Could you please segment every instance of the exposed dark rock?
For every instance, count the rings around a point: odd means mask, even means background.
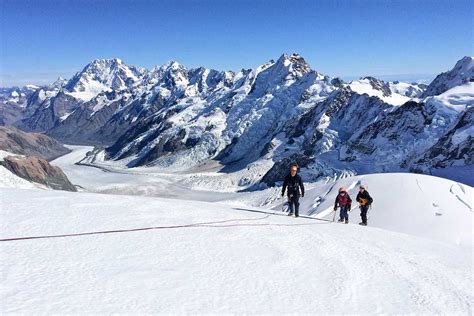
[[[270,141],[266,143],[264,147],[260,153],[261,158],[262,157],[266,155],[271,152],[271,151],[275,146],[273,142],[271,141]]]
[[[45,160],[41,158],[33,156],[6,156],[0,164],[13,173],[18,176],[29,181],[45,185],[56,190],[77,191],[74,185],[73,186],[67,177],[59,167],[52,166]]]
[[[365,79],[369,80],[369,81],[371,85],[374,89],[382,92],[385,97],[389,96],[392,94],[390,89],[389,84],[381,80],[369,76],[364,78]]]
[[[2,150],[16,154],[25,155],[32,155],[41,157],[47,160],[51,160],[65,154],[70,152],[70,150],[57,141],[43,134],[37,133],[27,133],[10,126],[0,126],[0,150]]]
[[[198,144],[198,143],[200,139],[198,138],[188,138],[185,143],[185,147],[187,148],[191,148]]]
[[[339,88],[342,88],[344,84],[344,81],[341,79],[337,77],[335,78],[334,78],[329,82],[335,86]]]
[[[182,141],[186,135],[186,131],[183,129],[181,129],[178,134],[174,137],[168,140],[163,146],[163,151],[166,152],[175,152],[184,147]]]
[[[143,166],[151,163],[157,159],[170,153],[171,152],[176,152],[186,147],[182,141],[186,135],[186,131],[182,128],[177,134],[170,138],[165,137],[160,139],[158,143],[141,157],[138,159],[129,163],[129,167]]]

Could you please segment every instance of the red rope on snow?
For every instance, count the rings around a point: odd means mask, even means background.
[[[209,225],[229,222],[238,221],[247,221],[262,220],[267,218],[273,214],[270,214],[260,218],[246,219],[235,219],[219,221],[208,222],[188,224],[183,225],[163,226],[157,226],[141,228],[124,229],[116,230],[99,231],[79,233],[68,234],[52,235],[32,236],[22,237],[6,238],[0,239],[1,242],[12,241],[26,240],[37,239],[58,238],[63,237],[72,237],[90,235],[130,232],[139,231],[153,230],[162,229],[174,229],[178,228],[199,227],[207,227],[204,225]]]

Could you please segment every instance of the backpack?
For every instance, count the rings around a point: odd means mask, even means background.
[[[348,197],[348,193],[346,192],[341,192],[339,195],[339,206],[342,207],[348,204],[349,202]]]

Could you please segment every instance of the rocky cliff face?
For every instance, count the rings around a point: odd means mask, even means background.
[[[47,160],[51,160],[71,151],[55,140],[45,135],[38,133],[27,133],[12,127],[6,126],[0,126],[0,151],[11,153],[0,159],[0,165],[4,167],[14,174],[26,180],[44,185],[53,189],[59,190],[76,191],[76,188],[70,182],[67,177],[59,167],[55,167],[50,165]]]
[[[11,153],[23,155],[31,155],[41,157],[46,160],[50,160],[70,152],[71,151],[57,141],[43,134],[37,133],[27,133],[10,126],[0,126],[0,149]]]
[[[41,158],[33,156],[5,156],[0,164],[4,167],[16,175],[29,181],[45,185],[56,190],[77,191],[74,185],[72,185],[66,176],[59,167],[52,166],[45,160]]]

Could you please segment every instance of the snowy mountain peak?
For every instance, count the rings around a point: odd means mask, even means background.
[[[103,91],[116,90],[121,90],[132,87],[139,81],[142,76],[142,71],[135,67],[124,64],[122,60],[117,58],[112,59],[97,59],[86,65],[82,71],[78,73],[66,84],[66,88],[73,97],[85,101],[89,101]]]
[[[467,71],[473,68],[474,66],[474,56],[465,56],[457,62],[454,68],[455,69]]]
[[[55,88],[60,88],[67,84],[68,80],[60,76],[49,86],[54,89]]]
[[[465,56],[456,63],[454,67],[450,71],[442,73],[435,78],[430,84],[427,89],[423,94],[422,97],[433,96],[438,95],[445,92],[450,89],[456,86],[462,85],[474,81],[474,57],[469,56]]]
[[[166,62],[159,70],[163,75],[163,78],[165,78],[165,83],[170,84],[174,86],[184,86],[188,84],[188,79],[187,68],[183,65],[173,60]]]
[[[108,65],[112,65],[117,64],[115,65],[123,64],[123,62],[121,59],[117,58],[112,58],[108,59],[96,59],[94,60],[85,67],[86,68],[93,66]]]
[[[311,68],[308,63],[307,63],[303,57],[296,53],[289,55],[285,53],[280,56],[276,63],[277,65],[281,65],[290,69],[288,70],[296,75],[300,76],[312,70],[311,69]]]
[[[362,79],[365,80],[371,85],[373,89],[378,90],[382,92],[383,96],[387,97],[391,95],[391,91],[388,84],[382,80],[369,76],[366,77]]]
[[[187,70],[185,66],[176,61],[172,60],[169,61],[161,65],[158,65],[153,68],[151,72],[157,73],[176,72],[185,71]]]
[[[175,71],[186,68],[185,66],[174,60],[170,60],[165,63],[161,65],[155,66],[152,71],[156,72]]]
[[[306,62],[303,57],[297,54],[287,55],[289,54],[282,54],[276,62],[273,60],[261,65],[255,69],[255,78],[256,76],[255,84],[252,90],[253,92],[258,85],[260,88],[260,92],[266,91],[267,92],[274,88],[279,89],[280,86],[288,86],[290,85],[306,74],[312,71],[310,67]],[[269,87],[270,84],[273,88]]]
[[[118,58],[114,58],[110,59],[96,59],[91,62],[85,66],[81,72],[81,73],[98,74],[107,70],[116,70],[124,65],[122,60]]]

